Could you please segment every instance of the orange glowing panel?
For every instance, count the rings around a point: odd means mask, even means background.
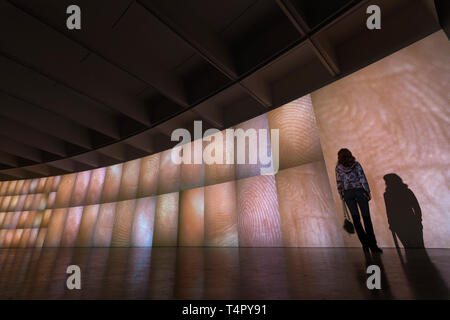
[[[204,241],[204,187],[191,189],[180,192],[180,214],[179,237],[179,245],[184,246],[202,246]]]
[[[47,179],[45,176],[44,178],[41,178],[38,180],[38,184],[36,192],[39,193],[43,193],[44,191],[44,189]]]
[[[50,220],[51,215],[53,210],[49,209],[47,209],[46,211],[45,209],[43,216],[41,226],[43,228],[47,228],[48,224]]]
[[[79,228],[81,222],[83,211],[83,207],[73,207],[68,209],[68,211],[64,229],[61,240],[60,247],[74,247],[77,239]]]
[[[159,173],[160,154],[156,154],[142,158],[139,179],[138,193],[138,197],[144,197],[153,196],[157,194],[158,179]]]
[[[3,223],[1,227],[3,229],[9,228],[10,223],[11,223],[13,212],[7,212],[6,211],[5,216],[3,220]]]
[[[6,212],[9,206],[9,204],[11,200],[12,197],[10,196],[6,196],[2,198],[4,199],[3,200],[1,204],[0,211]]]
[[[45,203],[46,205],[45,197],[43,197],[43,194],[35,194],[34,196],[32,205],[30,209],[33,210],[40,209],[41,207],[41,211],[43,209],[45,209]],[[44,200],[42,203],[42,198],[44,198]]]
[[[31,181],[30,179],[26,180],[25,179],[21,194],[26,194],[30,193],[30,189]]]
[[[19,242],[18,247],[22,248],[26,248],[29,240],[29,238],[31,234],[32,229],[24,229],[22,235],[21,239],[20,240],[20,244]]]
[[[0,229],[2,228],[3,222],[5,218],[6,213],[4,212],[0,212]]]
[[[75,183],[76,177],[77,174],[69,174],[62,176],[60,185],[59,186],[56,196],[54,207],[57,208],[65,208],[69,206],[72,195],[73,188]]]
[[[95,225],[97,218],[99,207],[99,205],[91,205],[84,207],[76,241],[76,246],[81,247],[91,247],[93,242],[93,237]]]
[[[19,247],[20,241],[23,233],[23,229],[15,229],[14,235],[10,246],[11,248],[15,248]]]
[[[131,242],[131,233],[133,222],[134,215],[134,211],[136,206],[136,200],[125,200],[117,203],[114,225],[113,230],[111,241],[111,247],[129,247]]]
[[[114,165],[106,168],[106,172],[103,187],[103,191],[101,199],[101,203],[115,202],[118,198],[122,173],[122,164],[117,164],[119,165]]]
[[[322,152],[320,142],[318,129],[316,123],[310,95],[307,95],[303,97],[271,111],[267,113],[270,129],[279,129],[279,168],[280,170],[316,161],[322,160]]]
[[[11,181],[8,187],[7,192],[8,195],[14,195],[14,191],[17,184],[17,180],[13,181]]]
[[[180,183],[180,165],[172,162],[171,155],[172,150],[168,150],[160,153],[160,162],[158,182],[158,194],[163,194],[168,193],[175,192],[179,191]]]
[[[3,248],[9,248],[11,245],[12,244],[15,232],[15,230],[10,229],[8,230],[7,230],[4,242],[3,243]]]
[[[114,224],[115,213],[116,207],[116,203],[108,203],[106,204],[102,204],[100,207],[94,233],[93,242],[93,246],[98,247],[110,247],[111,240]]]
[[[178,215],[179,193],[175,192],[177,193],[165,194],[157,196],[156,211],[155,216],[154,227],[154,231],[153,246],[177,246],[178,219]]]
[[[20,216],[19,223],[18,221],[17,228],[25,228],[25,222],[29,214],[29,212],[27,211],[25,211],[17,214],[21,215]]]
[[[91,171],[85,171],[83,172],[79,172],[76,177],[75,185],[72,192],[72,198],[71,196],[70,206],[74,206],[73,207],[85,205],[85,200],[90,179],[91,175]]]
[[[42,192],[47,193],[49,193],[53,191],[52,189],[53,183],[53,181],[54,177],[48,177],[46,181],[45,185]]]
[[[222,138],[222,158],[221,162],[218,155],[217,157],[221,164],[215,163],[210,164],[204,163],[205,177],[205,185],[209,185],[235,180],[235,164],[230,164],[230,162],[234,162],[234,143],[231,143],[231,138],[228,144],[225,130],[221,132],[221,136],[219,135],[215,135],[211,137],[210,141],[204,141],[204,150],[206,150],[206,154],[209,154],[208,149],[210,144],[214,144],[219,149],[220,143],[215,144],[213,140],[217,137],[218,139]],[[215,155],[215,151],[210,153]],[[220,153],[220,149],[218,152]]]
[[[205,246],[221,246],[238,247],[237,213],[236,182],[234,181],[224,183],[205,187]]]
[[[131,246],[138,247],[151,247],[152,245],[153,234],[154,220],[156,204],[156,197],[146,197],[146,198],[137,199],[131,235]]]
[[[244,247],[277,246],[282,246],[282,238],[275,180],[275,177],[271,175],[264,175],[243,179],[237,181],[238,224],[239,245]]]
[[[6,181],[2,182],[2,183],[0,187],[0,195],[2,196],[6,195],[6,194],[10,181]]]
[[[47,230],[46,228],[44,229],[39,229],[39,231],[37,235],[36,239],[34,243],[34,247],[38,248],[42,248],[44,244],[46,237]]]
[[[54,192],[52,192],[48,194],[47,202],[46,207],[48,209],[50,209],[54,208],[55,201],[56,199],[56,194],[58,193]]]
[[[60,182],[61,182],[61,176],[55,176],[53,179],[52,188],[51,192],[56,192],[58,190]]]
[[[26,198],[24,203],[23,210],[32,210],[32,207],[33,201],[35,194],[28,194],[27,196],[26,194]]]
[[[6,229],[0,229],[0,248],[3,248],[4,247],[5,237],[6,239],[6,234],[8,230]]]
[[[40,229],[35,228],[33,229],[31,229],[30,235],[28,239],[27,245],[25,246],[30,247],[34,247],[38,236],[39,230]]]
[[[119,196],[118,201],[133,199],[135,199],[137,194],[139,179],[139,175],[141,164],[141,159],[136,159],[138,160],[129,161],[123,164],[121,184],[120,185]]]
[[[186,150],[190,150],[190,164],[184,163],[184,161],[181,165],[181,175],[180,188],[183,190],[191,188],[199,187],[204,185],[204,168],[202,159],[203,155],[203,143],[201,140],[196,142],[192,142],[183,146]],[[196,165],[194,161],[195,159],[200,160],[201,163],[197,164]]]
[[[61,208],[59,209],[53,210],[50,220],[48,224],[48,228],[45,239],[44,244],[45,247],[59,247],[61,239],[63,228],[64,230],[65,219],[66,221],[67,208]]]
[[[14,192],[15,195],[19,195],[23,193],[23,189],[25,182],[25,180],[19,180],[16,185]]]
[[[15,195],[17,196],[12,196],[8,207],[7,211],[18,211],[20,210],[16,210],[16,209],[18,202],[19,196]]]
[[[279,171],[276,177],[281,224],[284,246],[292,247],[317,247],[340,246],[344,245],[341,229],[341,221],[338,221],[338,216],[334,204],[324,161],[321,161]]]

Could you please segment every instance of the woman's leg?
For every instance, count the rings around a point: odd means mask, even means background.
[[[357,204],[357,201],[356,196],[353,190],[346,190],[344,194],[344,199],[348,207],[351,214],[354,226],[359,239],[363,247],[367,247],[368,246],[366,236],[367,238],[366,233],[363,228],[360,220],[360,216]]]
[[[364,193],[365,192],[361,189],[362,190],[357,190],[356,195],[356,202],[358,203],[364,223],[364,227],[366,235],[367,243],[370,247],[376,247],[377,245],[376,239],[370,215],[370,212],[368,200]]]

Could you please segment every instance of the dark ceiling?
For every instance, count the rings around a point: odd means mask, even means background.
[[[172,129],[183,127],[192,130],[194,120],[203,120],[203,130],[212,127],[223,129],[261,114],[321,87],[424,37],[440,28],[432,0],[381,0],[376,2],[382,10],[382,30],[366,29],[366,9],[371,1],[329,0],[187,0],[183,1],[165,0],[0,0],[0,181],[61,174],[110,165],[161,151],[175,145],[169,140]],[[66,7],[76,3],[81,9],[81,30],[68,30],[66,26]]]

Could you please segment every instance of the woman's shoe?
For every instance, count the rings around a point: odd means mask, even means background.
[[[370,247],[370,249],[372,252],[373,253],[383,253],[383,250],[377,246],[374,246]]]

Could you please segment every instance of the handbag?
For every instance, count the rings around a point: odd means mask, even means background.
[[[344,219],[344,224],[343,226],[344,230],[350,234],[354,234],[355,232],[354,226],[350,220],[349,214],[348,213],[346,204],[344,200],[342,201],[343,205]]]

